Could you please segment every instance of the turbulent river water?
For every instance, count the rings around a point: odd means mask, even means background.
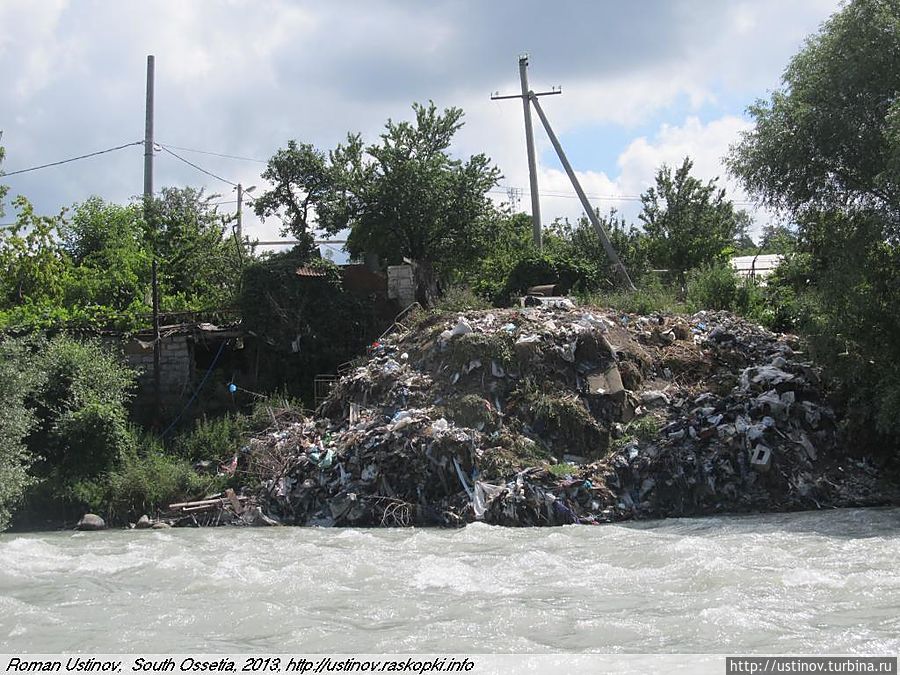
[[[414,530],[220,529],[0,535],[0,652],[187,652],[477,653],[496,652],[865,653],[897,654],[900,647],[900,509],[871,509],[776,515],[709,518],[595,527],[572,526],[550,529],[508,529],[478,525],[456,531]]]

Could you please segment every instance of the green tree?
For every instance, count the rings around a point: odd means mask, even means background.
[[[371,170],[363,165],[362,142],[360,136],[350,134],[346,142],[327,154],[308,144],[289,141],[287,147],[278,150],[269,161],[261,176],[274,186],[254,201],[254,211],[261,217],[278,216],[283,224],[282,234],[294,236],[300,243],[301,249],[309,254],[313,252],[314,229],[321,228],[334,231],[341,229],[349,219],[350,211],[356,211],[353,187],[364,183]]]
[[[605,278],[605,285],[609,287],[615,285],[619,280],[609,263],[605,250],[595,229],[586,216],[582,215],[574,226],[567,220],[554,222],[548,229],[550,248],[559,245],[560,240],[572,248],[571,255],[581,257],[597,268],[599,275]],[[650,266],[648,258],[648,240],[644,232],[627,223],[614,207],[606,215],[602,215],[597,208],[595,213],[606,231],[614,248],[631,277],[636,280],[645,275]]]
[[[750,255],[758,252],[759,248],[750,235],[750,230],[753,225],[753,219],[745,210],[737,210],[735,213],[735,227],[732,245],[734,249],[735,255]]]
[[[463,111],[458,108],[445,109],[441,114],[432,101],[428,106],[414,104],[415,122],[387,122],[380,144],[368,146],[367,153],[374,161],[374,168],[354,190],[359,197],[356,212],[351,214],[348,247],[352,254],[367,252],[376,253],[388,262],[399,263],[405,258],[416,263],[418,295],[420,302],[429,303],[439,280],[444,279],[482,253],[491,239],[491,226],[495,220],[495,208],[486,193],[497,184],[500,173],[485,154],[474,155],[464,162],[450,157],[448,151],[455,133],[462,127]]]
[[[25,403],[34,386],[34,371],[26,366],[30,356],[24,343],[19,340],[7,340],[0,343],[0,405],[4,413],[0,416],[0,531],[6,528],[25,492],[32,482],[29,472],[33,459],[24,442],[34,423],[34,416]]]
[[[192,188],[164,188],[161,194],[150,203],[144,218],[145,235],[159,262],[161,302],[165,310],[192,309],[206,309],[214,307],[233,306],[239,291],[241,275],[241,258],[234,240],[226,234],[227,230],[213,202],[216,195],[205,195],[203,191]]]
[[[472,266],[463,273],[455,281],[461,284],[466,282],[476,294],[489,301],[500,303],[505,302],[502,293],[508,277],[515,265],[526,256],[537,253],[533,243],[532,220],[530,215],[523,213],[499,215],[496,221],[496,227],[491,245],[484,251],[483,255],[472,258]]]
[[[62,304],[64,280],[72,262],[60,244],[60,229],[63,223],[63,213],[57,216],[40,216],[36,214],[32,205],[25,197],[19,196],[14,201],[16,212],[16,221],[9,225],[0,227],[0,267],[3,271],[0,281],[0,309],[7,309],[27,304],[37,307],[53,306]]]
[[[86,305],[98,305],[117,311],[147,311],[150,305],[149,298],[152,254],[145,233],[141,210],[138,204],[123,206],[106,203],[98,197],[93,197],[74,207],[73,215],[62,229],[62,243],[74,266],[65,289],[67,306]]]
[[[748,110],[756,123],[730,151],[729,166],[752,194],[791,218],[798,228],[798,260],[807,268],[793,278],[804,278],[805,323],[815,350],[830,366],[830,371],[846,394],[852,414],[848,417],[860,433],[878,429],[895,449],[900,437],[900,271],[900,68],[900,4],[886,0],[853,0],[831,17],[792,60],[783,74],[783,86],[766,101],[759,101]]]
[[[792,253],[797,249],[798,239],[796,231],[789,226],[778,224],[770,224],[763,228],[760,240],[759,249],[761,253],[786,255]]]
[[[717,187],[715,179],[705,183],[690,175],[694,163],[687,157],[675,172],[665,164],[656,172],[655,185],[641,195],[642,210],[639,216],[644,225],[650,259],[655,266],[669,269],[682,277],[687,270],[716,262],[722,258],[733,241],[739,221],[731,201],[726,199],[724,190]]]
[[[486,193],[498,183],[499,171],[484,154],[473,155],[465,161],[452,158],[448,152],[455,134],[462,126],[463,111],[453,107],[440,112],[432,101],[427,105],[414,104],[415,121],[387,122],[379,143],[365,147],[359,135],[352,134],[327,155],[310,145],[292,141],[273,156],[262,176],[275,186],[256,200],[256,212],[261,216],[279,215],[287,232],[297,237],[306,253],[313,256],[312,235],[315,228],[333,234],[349,228],[347,248],[354,257],[373,252],[390,265],[409,260],[415,262],[419,300],[429,303],[441,281],[450,281],[455,273],[473,266],[496,235],[498,214]]]
[[[832,17],[792,60],[783,74],[783,87],[772,94],[770,101],[760,100],[748,109],[756,124],[730,152],[729,166],[755,196],[771,206],[789,212],[873,210],[892,214],[894,236],[900,223],[900,101],[897,94],[900,84],[900,6],[888,0],[855,0]]]
[[[8,190],[8,186],[0,184],[0,219],[5,215],[4,207],[4,203]],[[5,156],[5,148],[0,144],[0,176],[3,176],[2,166]],[[2,131],[0,131],[0,139],[2,139]]]

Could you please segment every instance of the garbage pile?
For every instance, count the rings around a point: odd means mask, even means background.
[[[475,520],[512,526],[610,522],[626,519],[867,504],[882,500],[873,466],[841,455],[839,425],[823,396],[818,371],[805,360],[795,337],[778,335],[725,312],[701,312],[689,317],[658,314],[640,316],[567,304],[422,317],[372,346],[367,361],[341,378],[314,418],[290,420],[251,440],[244,461],[263,486],[256,498],[267,515],[287,524],[355,526],[461,525]]]

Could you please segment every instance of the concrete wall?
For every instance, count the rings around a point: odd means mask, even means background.
[[[406,265],[387,266],[388,284],[388,297],[396,300],[402,309],[416,301],[415,283],[412,265],[404,264]]]

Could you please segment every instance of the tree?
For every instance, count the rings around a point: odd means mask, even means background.
[[[0,184],[0,217],[5,216],[4,205],[4,201],[8,192],[8,186]],[[0,145],[0,166],[1,168],[5,157],[5,148]],[[3,175],[2,169],[0,169],[0,176]],[[0,139],[2,139],[2,131],[0,131]]]
[[[826,22],[818,34],[809,38],[803,50],[794,57],[783,74],[783,86],[767,101],[759,100],[748,111],[756,124],[730,152],[729,167],[753,194],[772,207],[796,214],[817,211],[877,210],[890,218],[894,237],[900,222],[900,70],[895,66],[900,60],[900,6],[888,0],[855,0]]]
[[[749,231],[753,224],[751,216],[745,210],[737,210],[735,213],[735,227],[732,245],[737,255],[748,255],[758,252],[758,247],[750,235]]]
[[[795,230],[787,226],[778,224],[770,224],[763,228],[760,240],[759,249],[761,253],[786,255],[792,253],[796,250],[798,242],[797,234]]]
[[[149,297],[152,254],[145,233],[141,207],[136,204],[124,206],[106,203],[98,197],[92,197],[83,203],[74,207],[72,218],[61,228],[62,245],[74,264],[65,292],[67,306],[94,304],[107,307],[116,311],[124,311],[130,308],[140,311],[149,309]]]
[[[231,306],[236,300],[239,290],[241,274],[241,257],[232,238],[226,236],[226,229],[213,201],[216,195],[206,196],[203,191],[189,188],[164,188],[161,195],[151,201],[143,221],[146,239],[159,262],[159,273],[163,307],[168,310],[187,309],[205,309]]]
[[[854,0],[830,18],[791,61],[783,75],[783,86],[766,101],[759,101],[748,110],[755,124],[730,151],[729,166],[750,192],[797,223],[799,259],[804,266],[804,293],[809,307],[804,319],[813,347],[847,396],[851,421],[861,434],[877,428],[897,451],[900,434],[900,270],[900,68],[900,5],[890,0]]]
[[[313,237],[311,232],[314,227],[313,219],[316,208],[334,188],[334,173],[328,165],[328,155],[309,144],[300,144],[291,139],[286,148],[278,150],[269,161],[261,176],[275,186],[254,201],[254,210],[259,217],[278,216],[283,222],[282,235],[290,234],[300,241],[302,248],[311,251],[313,246]]]
[[[72,262],[60,245],[59,233],[63,223],[63,212],[56,216],[40,216],[35,213],[32,204],[22,195],[13,200],[17,214],[15,223],[0,227],[0,267],[3,271],[0,281],[0,311],[27,304],[36,307],[59,305],[62,301],[65,278]]]
[[[717,187],[715,179],[705,183],[689,174],[694,164],[686,157],[682,165],[674,172],[664,164],[657,173],[654,185],[641,195],[642,210],[638,217],[644,224],[650,258],[654,265],[679,273],[682,277],[687,270],[718,261],[733,241],[738,221],[733,205],[725,196],[724,190]]]
[[[458,108],[449,108],[440,113],[432,101],[426,106],[414,104],[415,122],[387,122],[380,144],[367,147],[367,153],[374,161],[374,167],[355,191],[359,198],[356,213],[349,213],[351,231],[347,245],[351,253],[372,252],[395,264],[407,258],[416,264],[418,299],[425,304],[430,303],[438,282],[483,253],[491,237],[491,227],[497,213],[486,193],[498,183],[499,171],[484,154],[473,155],[465,162],[451,158],[448,151],[454,135],[462,126],[463,111]]]
[[[35,384],[33,371],[25,366],[29,360],[26,345],[20,340],[5,340],[0,343],[0,405],[4,413],[0,416],[0,532],[6,528],[15,510],[32,480],[28,472],[34,459],[28,451],[24,441],[34,424],[34,416],[25,403]]]
[[[364,147],[360,136],[351,134],[327,156],[309,145],[291,142],[271,159],[263,176],[273,182],[275,187],[256,200],[256,212],[262,216],[279,214],[288,231],[309,247],[314,227],[334,235],[349,227],[348,249],[354,257],[373,252],[390,264],[400,264],[406,259],[415,262],[420,300],[429,303],[439,280],[445,280],[483,254],[492,236],[498,215],[486,193],[496,185],[500,173],[483,154],[474,155],[464,162],[450,157],[448,151],[455,133],[461,128],[463,111],[453,107],[440,112],[432,101],[426,106],[414,103],[415,122],[387,122],[379,143]]]

